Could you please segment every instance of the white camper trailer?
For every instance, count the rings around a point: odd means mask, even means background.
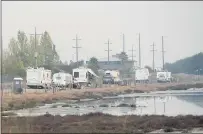
[[[42,68],[28,68],[26,71],[26,85],[31,88],[41,88],[50,87],[51,85],[51,70],[49,70]]]
[[[165,72],[167,71],[163,72],[157,72],[157,82],[171,82],[172,77],[171,76],[171,72]]]
[[[140,83],[141,82],[149,82],[149,70],[147,68],[143,68],[141,69],[137,69],[135,73],[135,78],[136,82]]]
[[[83,67],[79,67],[81,68],[77,68],[73,69],[73,75],[74,81],[74,85],[78,85],[80,87],[89,86],[87,85],[92,84],[93,81],[97,78],[99,77],[91,70],[91,69]]]
[[[68,73],[60,72],[59,73],[55,73],[53,76],[53,77],[52,81],[53,79],[53,83],[55,86],[62,87],[67,87],[71,85],[73,81],[72,75]]]

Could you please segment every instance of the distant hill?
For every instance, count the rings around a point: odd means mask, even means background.
[[[202,69],[202,70],[198,72],[201,74],[203,74],[203,53],[201,53],[203,52],[199,53],[190,57],[185,58],[177,61],[173,63],[167,63],[165,64],[165,68],[169,71],[171,71],[173,73],[183,73],[192,74],[197,74],[197,72],[195,73],[195,70],[200,69],[198,70]]]

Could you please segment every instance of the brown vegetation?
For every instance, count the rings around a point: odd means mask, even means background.
[[[134,116],[136,115],[128,116],[113,116],[100,113],[91,113],[86,115],[80,116],[63,116],[65,117],[58,116],[54,116],[47,114],[43,116],[33,117],[12,117],[2,118],[2,132],[5,133],[35,133],[83,133],[99,133],[103,132],[108,133],[108,132],[113,133],[126,133],[139,132],[143,133],[145,132],[149,132],[160,129],[164,129],[165,132],[170,132],[174,130],[188,130],[192,128],[199,127],[203,127],[203,116],[189,116],[191,115],[185,116],[170,117],[162,116]]]

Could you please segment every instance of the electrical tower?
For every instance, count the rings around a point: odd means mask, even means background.
[[[164,59],[164,55],[166,51],[164,49],[164,36],[162,36],[162,60],[163,64],[162,62],[163,66],[163,70],[165,70],[165,64],[164,66],[165,62]]]
[[[35,45],[35,55],[34,53],[35,61],[35,68],[37,68],[37,58],[38,54],[37,49],[37,35],[44,35],[42,34],[37,34],[36,30],[36,26],[35,29],[35,33],[34,34],[30,34],[30,35],[34,35]]]
[[[152,64],[153,72],[155,70],[155,66],[154,55],[155,51],[158,51],[156,50],[155,49],[155,44],[153,43],[154,44],[150,46],[152,46],[152,50],[151,50],[153,54],[153,60]]]
[[[108,64],[109,62],[109,52],[113,50],[110,50],[109,45],[109,44],[113,44],[111,43],[110,42],[108,38],[108,42],[104,44],[108,44],[108,49],[104,51],[107,51],[108,53]]]
[[[82,40],[77,38],[79,37],[77,35],[76,33],[76,38],[72,40],[76,40],[76,46],[72,48],[76,48],[76,62],[78,68],[78,49],[82,47],[79,47],[78,44],[78,40]]]

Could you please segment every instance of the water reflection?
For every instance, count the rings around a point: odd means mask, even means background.
[[[121,97],[116,96],[118,97],[105,98],[100,100],[80,101],[82,102],[71,103],[72,107],[63,107],[61,106],[65,104],[63,103],[57,103],[57,105],[54,109],[53,105],[56,105],[56,104],[48,104],[44,106],[30,109],[26,109],[14,111],[16,113],[20,116],[34,116],[44,114],[47,112],[54,115],[79,115],[86,114],[92,112],[101,112],[105,113],[119,116],[124,115],[130,115],[134,114],[139,115],[143,115],[147,114],[150,115],[154,114],[159,115],[165,115],[169,116],[186,115],[190,114],[193,115],[203,115],[203,91],[202,93],[186,92],[177,92],[176,90],[176,93],[170,93],[171,95],[170,96],[168,92],[166,92],[165,97],[163,92],[161,96],[153,95],[140,95],[142,96],[134,95],[135,96],[129,95],[124,95]],[[130,106],[126,107],[119,107],[117,106],[121,104],[127,104]],[[109,105],[105,107],[101,107],[101,105]],[[129,105],[136,105],[136,107],[132,107]]]

